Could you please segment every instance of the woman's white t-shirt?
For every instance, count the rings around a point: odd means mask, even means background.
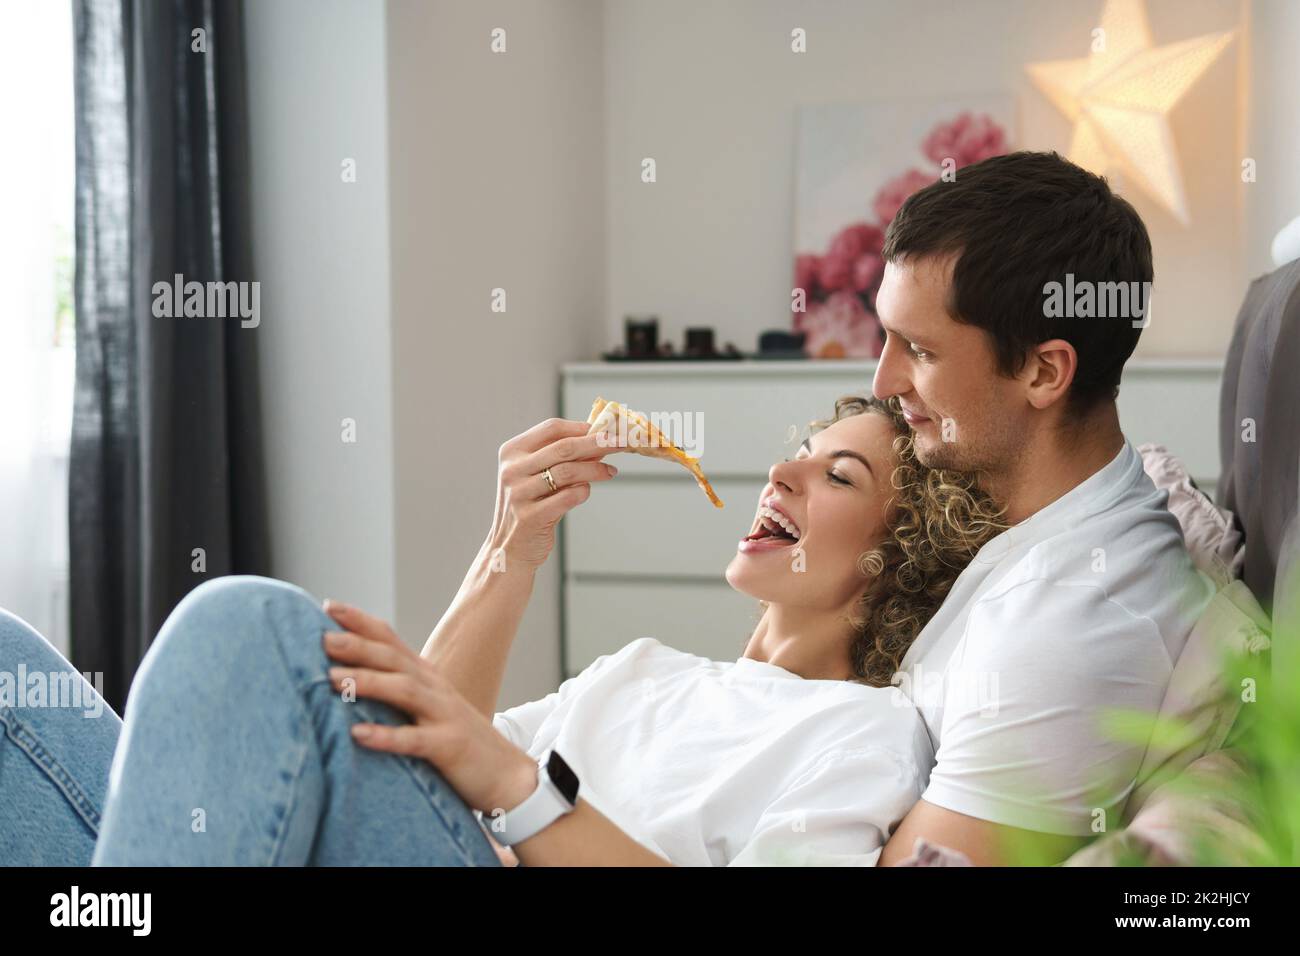
[[[719,662],[676,650],[647,636],[597,660],[546,697],[495,714],[494,727],[535,758],[554,746],[580,777],[580,796],[646,847],[677,865],[874,865],[889,835],[924,792],[935,756],[925,724],[907,696],[893,688],[876,688],[841,680],[808,680],[773,664],[743,657],[733,662]]]

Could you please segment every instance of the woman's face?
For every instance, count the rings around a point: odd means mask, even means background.
[[[751,533],[739,542],[737,553],[726,569],[726,580],[738,591],[771,603],[829,610],[844,607],[860,595],[866,582],[858,564],[860,556],[874,548],[885,535],[893,489],[889,481],[898,460],[891,446],[897,434],[887,416],[869,411],[846,417],[811,436],[791,460],[773,465],[761,496]]]

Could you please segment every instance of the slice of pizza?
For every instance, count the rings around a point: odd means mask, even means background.
[[[587,420],[590,426],[588,434],[604,433],[614,435],[621,433],[626,435],[626,451],[675,462],[688,469],[714,505],[721,509],[724,505],[712,488],[699,465],[698,459],[687,454],[678,447],[641,413],[630,410],[624,405],[597,397]]]

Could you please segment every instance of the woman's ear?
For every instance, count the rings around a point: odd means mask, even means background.
[[[1061,339],[1051,339],[1032,347],[1020,377],[1025,385],[1027,399],[1032,406],[1041,410],[1047,408],[1065,398],[1077,370],[1077,353],[1070,343]]]

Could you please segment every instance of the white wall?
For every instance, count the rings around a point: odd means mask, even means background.
[[[658,313],[664,334],[680,348],[685,325],[714,325],[721,341],[752,351],[763,328],[788,328],[792,261],[795,116],[798,103],[1004,91],[1015,93],[1020,107],[1022,147],[1068,151],[1072,126],[1024,77],[1025,63],[1085,56],[1103,3],[1030,0],[828,0],[800,5],[783,0],[609,0],[606,11],[608,282],[605,335],[588,356],[620,340],[622,317],[628,313]],[[1194,222],[1189,231],[1140,193],[1126,193],[1149,226],[1156,259],[1153,322],[1144,333],[1138,355],[1221,355],[1244,288],[1238,221],[1239,156],[1235,139],[1236,45],[1204,74],[1171,115]],[[1238,0],[1146,0],[1153,41],[1156,46],[1238,26]],[[791,54],[788,36],[795,25],[808,30],[808,53]],[[639,163],[647,155],[657,159],[658,183],[641,184]],[[1278,95],[1270,109],[1297,111],[1294,93]]]
[[[261,287],[260,347],[274,575],[304,586],[321,597],[333,596],[391,618],[395,610],[391,334],[384,6],[377,0],[279,0],[245,4],[249,94],[255,268]],[[341,164],[346,157],[356,160],[357,182],[342,182]],[[344,443],[341,422],[347,417],[356,421],[356,443]]]
[[[592,350],[600,324],[605,264],[603,234],[602,7],[582,0],[510,3],[401,0],[388,7],[391,220],[397,589],[397,623],[408,641],[422,641],[450,602],[490,526],[494,502],[497,449],[501,442],[558,411],[558,366]],[[499,705],[506,707],[551,692],[560,681],[558,562],[543,569],[510,660]],[[507,53],[489,52],[490,30],[507,29]],[[505,288],[507,312],[491,312],[491,291]]]
[[[1246,274],[1249,279],[1273,269],[1270,253],[1272,238],[1283,225],[1300,215],[1300,74],[1296,73],[1300,57],[1300,3],[1295,0],[1247,0],[1250,43],[1250,95],[1244,154],[1257,160],[1257,181],[1244,187],[1245,204]]]

